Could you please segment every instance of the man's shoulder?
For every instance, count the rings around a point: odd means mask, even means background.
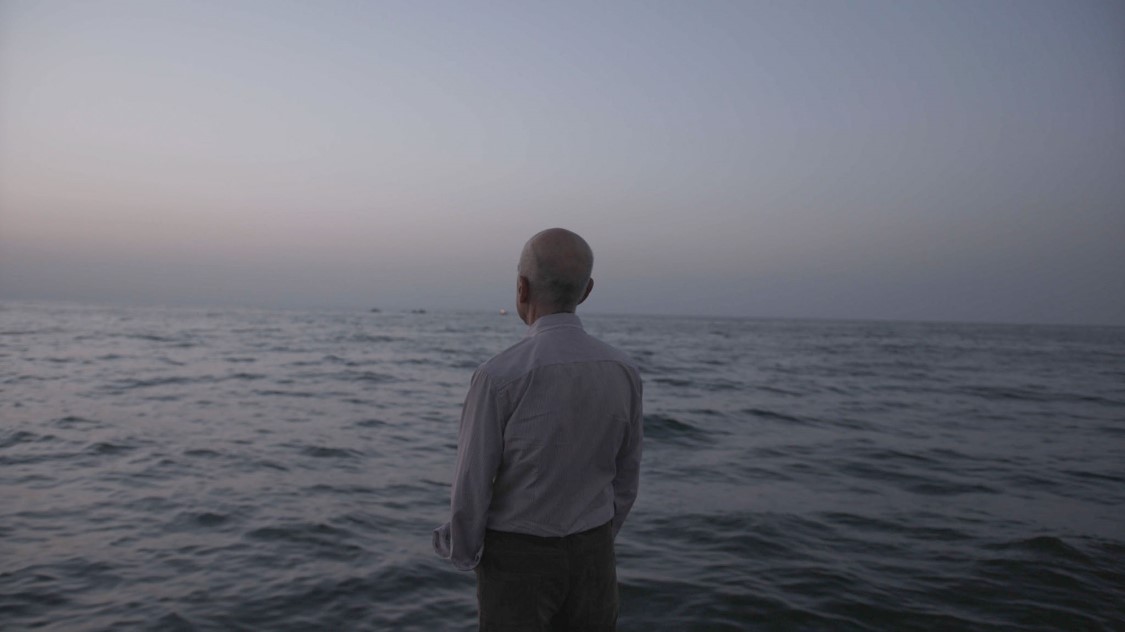
[[[525,338],[488,360],[478,368],[479,372],[498,382],[503,383],[522,377],[541,367],[555,364],[589,362],[614,362],[624,365],[636,374],[638,368],[627,354],[613,346],[580,330],[561,332],[549,332]]]

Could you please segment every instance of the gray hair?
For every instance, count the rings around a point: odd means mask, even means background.
[[[582,237],[568,230],[557,228],[542,231],[531,238],[523,247],[518,266],[519,275],[526,277],[538,296],[538,302],[546,304],[558,311],[573,312],[577,305],[582,300],[592,272],[593,254],[589,245]]]

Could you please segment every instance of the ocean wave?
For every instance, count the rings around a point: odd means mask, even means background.
[[[97,420],[75,415],[67,415],[57,419],[53,423],[56,427],[72,429],[81,429],[85,430],[97,428],[105,427],[105,424]]]
[[[1057,391],[1045,388],[1026,388],[993,386],[971,385],[962,387],[956,391],[991,400],[997,399],[1002,400],[1008,399],[1012,400],[1036,402],[1092,403],[1102,403],[1120,406],[1121,402],[1094,395]]]
[[[644,431],[646,439],[661,441],[694,443],[706,441],[710,438],[707,432],[691,424],[669,416],[658,414],[645,414],[644,419]]]
[[[1055,536],[1041,535],[1028,538],[1005,541],[989,544],[984,547],[989,550],[1028,553],[1034,556],[1059,557],[1079,562],[1088,563],[1091,559],[1076,548],[1068,544],[1061,538]]]
[[[807,424],[811,421],[803,418],[773,410],[757,408],[742,409],[742,413],[758,418],[797,424]]]
[[[339,448],[324,446],[304,446],[299,450],[302,455],[318,459],[323,458],[335,458],[352,459],[364,456],[360,451],[346,448]]]
[[[933,466],[933,462],[920,455],[901,452],[893,450],[883,450],[883,459],[862,457],[839,461],[833,464],[833,469],[852,478],[889,483],[916,494],[926,495],[949,496],[978,493],[993,494],[998,493],[999,489],[976,480],[963,480],[960,476]]]
[[[321,374],[317,376],[318,378],[346,383],[381,384],[386,383],[392,383],[398,381],[398,377],[392,374],[367,370],[365,371],[346,371],[334,373]]]
[[[115,393],[123,393],[134,390],[147,389],[169,386],[185,386],[200,385],[213,382],[215,378],[208,376],[171,375],[167,376],[144,378],[132,378],[120,379],[103,386],[104,390]]]
[[[285,390],[274,389],[258,389],[253,392],[256,396],[268,397],[299,398],[322,398],[331,395],[330,393],[311,391]]]
[[[47,434],[42,434],[21,430],[8,430],[0,432],[0,449],[6,449],[24,443],[34,443],[51,441],[56,439],[55,435]]]
[[[136,445],[103,441],[99,441],[90,444],[84,448],[83,452],[88,454],[99,455],[117,455],[133,451],[137,449]]]
[[[675,387],[688,388],[696,386],[696,381],[692,379],[687,379],[664,377],[658,377],[651,380],[656,383]]]
[[[177,530],[187,529],[194,530],[199,528],[208,529],[222,526],[231,522],[232,516],[228,514],[209,511],[185,511],[178,514],[173,518],[171,523],[170,528]]]
[[[336,340],[351,343],[370,344],[385,344],[400,341],[401,339],[395,336],[374,334],[357,333],[345,336]]]

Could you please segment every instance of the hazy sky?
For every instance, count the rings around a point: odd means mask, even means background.
[[[608,312],[1125,324],[1125,4],[1117,0],[874,2],[448,2],[110,1],[0,0],[0,298],[327,307],[511,309],[518,251],[531,233],[557,224],[582,233],[595,249],[597,286],[585,309]]]

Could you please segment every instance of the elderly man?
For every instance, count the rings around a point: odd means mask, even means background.
[[[592,250],[579,235],[556,227],[539,233],[525,244],[519,261],[516,293],[518,313],[529,328],[523,340],[488,361],[474,373],[462,413],[451,499],[451,520],[434,531],[434,549],[459,569],[477,571],[480,630],[615,630],[618,606],[614,540],[637,496],[642,441],[642,386],[637,369],[623,353],[585,333],[574,309],[592,292]]]

